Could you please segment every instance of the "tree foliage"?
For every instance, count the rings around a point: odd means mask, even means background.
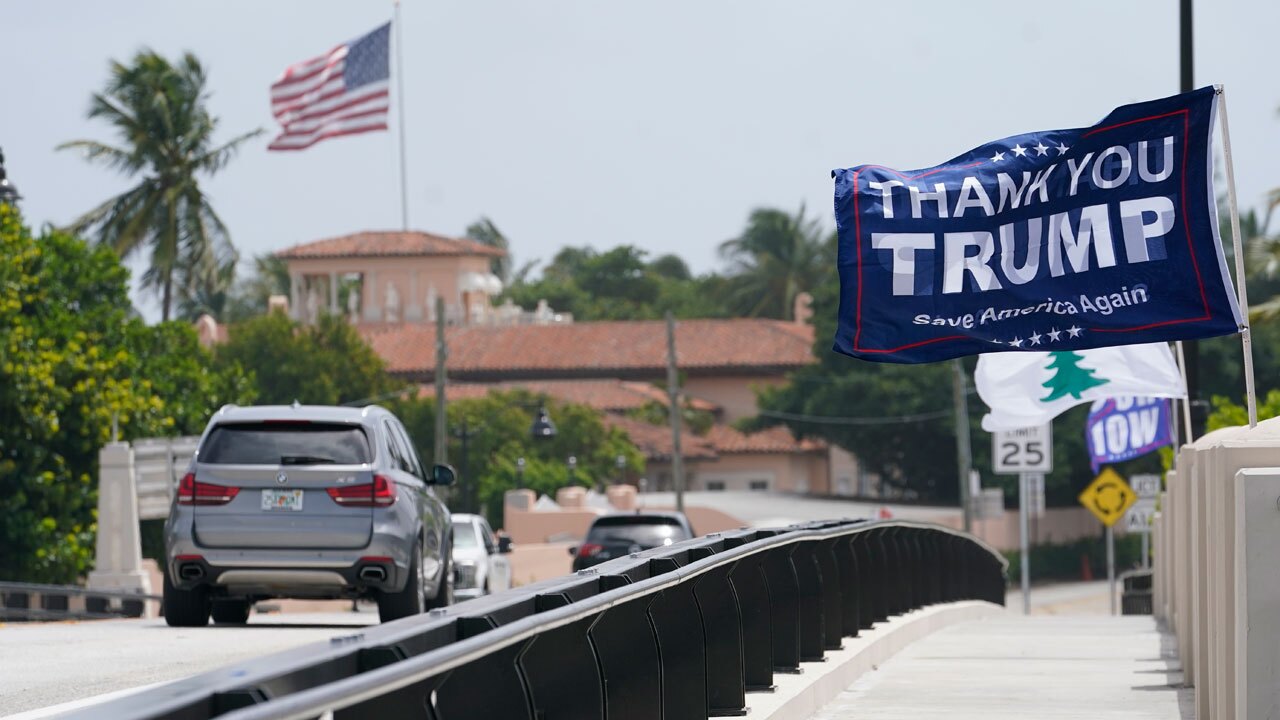
[[[189,288],[196,279],[206,285],[228,278],[225,269],[236,262],[236,251],[230,242],[228,230],[211,205],[200,184],[198,175],[212,175],[226,166],[239,146],[262,130],[246,133],[218,146],[213,139],[218,120],[207,110],[206,73],[194,55],[186,52],[175,64],[151,50],[142,50],[126,65],[113,60],[105,91],[93,94],[88,117],[109,122],[123,144],[112,145],[92,140],[76,140],[59,145],[59,149],[80,149],[89,161],[102,163],[131,177],[142,176],[136,186],[90,210],[72,223],[71,232],[95,231],[98,241],[126,257],[146,248],[150,254],[149,267],[142,277],[142,286],[159,292],[164,320],[170,319],[175,287]]]
[[[483,397],[450,401],[447,406],[449,434],[448,461],[459,470],[459,484],[452,493],[449,506],[456,511],[476,510],[471,498],[478,500],[478,506],[496,526],[501,524],[504,493],[518,485],[517,459],[525,458],[523,485],[538,493],[551,495],[571,482],[585,487],[618,479],[617,457],[624,458],[623,472],[632,477],[644,471],[644,457],[624,433],[603,423],[601,413],[587,406],[559,402],[519,390],[491,393]],[[408,398],[390,401],[386,404],[402,419],[422,458],[434,460],[434,398]],[[538,405],[544,405],[559,430],[554,438],[534,439],[529,433]],[[572,479],[567,462],[570,455],[577,459]],[[461,432],[465,426],[468,436],[465,456]]]
[[[133,315],[126,291],[128,274],[113,251],[52,230],[35,239],[8,205],[0,205],[0,545],[0,578],[52,582],[73,582],[90,567],[95,529],[97,457],[99,448],[110,439],[114,416],[122,439],[197,432],[214,409],[223,402],[251,400],[252,394],[235,373],[210,370],[208,356],[198,344],[192,328],[172,322],[149,327]]]
[[[249,319],[230,328],[229,340],[215,348],[215,366],[228,370],[240,368],[249,373],[259,404],[288,404],[296,400],[305,404],[337,405],[377,397],[403,385],[386,374],[384,362],[344,318],[325,314],[314,325],[303,325],[288,318],[284,313],[274,312]]]

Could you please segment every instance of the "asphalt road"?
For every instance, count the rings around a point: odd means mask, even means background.
[[[246,627],[169,628],[162,619],[0,624],[0,717],[127,689],[175,680],[234,662],[349,633],[351,627],[378,624],[376,609],[363,609],[356,613],[254,614]]]

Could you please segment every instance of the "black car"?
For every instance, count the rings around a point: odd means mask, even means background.
[[[600,516],[592,523],[582,544],[569,549],[569,553],[574,556],[571,568],[575,571],[643,550],[672,544],[696,536],[684,513],[672,512],[636,512],[612,514]]]

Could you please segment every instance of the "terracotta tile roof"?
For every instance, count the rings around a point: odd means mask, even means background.
[[[613,379],[597,380],[574,380],[512,381],[497,383],[450,383],[446,393],[449,399],[482,397],[489,392],[517,389],[523,389],[535,394],[547,395],[563,402],[586,405],[598,410],[612,412],[623,412],[643,407],[654,401],[667,406],[667,395],[665,391],[651,384]],[[689,404],[695,409],[710,412],[717,412],[721,408],[714,403],[697,398],[688,398]],[[419,397],[434,397],[435,392],[434,385],[422,384]]]
[[[724,454],[755,453],[789,453],[822,452],[826,447],[824,442],[813,440],[797,440],[785,426],[777,426],[749,434],[745,434],[727,425],[717,424],[713,426],[704,438],[718,452]]]
[[[451,377],[466,380],[542,379],[572,377],[664,377],[667,351],[665,324],[661,321],[610,321],[500,327],[475,326],[449,327],[447,334],[449,349],[448,367]],[[812,363],[813,326],[764,319],[679,320],[676,331],[678,362],[681,371],[730,370],[779,373]],[[395,327],[361,329],[393,374],[426,378],[434,371],[434,326],[405,324]]]
[[[468,239],[451,238],[418,231],[366,231],[297,245],[274,253],[277,257],[287,259],[343,257],[410,256],[441,256],[476,255],[490,257],[506,256],[506,252]]]
[[[655,425],[628,417],[610,413],[605,415],[604,420],[606,425],[622,430],[643,453],[648,460],[669,460],[673,452],[672,434],[668,427]],[[706,439],[688,432],[681,432],[681,445],[682,457],[687,460],[713,460],[718,456]]]

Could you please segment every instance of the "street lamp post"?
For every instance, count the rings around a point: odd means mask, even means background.
[[[526,461],[524,457],[519,457],[516,461],[516,485],[517,489],[522,489],[524,486],[524,474],[526,465]]]
[[[0,149],[0,204],[5,204],[16,205],[16,202],[22,197],[18,192],[16,187],[7,179],[4,163],[4,157],[2,149]]]
[[[575,470],[576,472],[577,459],[575,455],[570,455],[567,460],[568,478],[568,486],[572,487],[576,485],[576,479]]]
[[[624,484],[626,480],[625,472],[626,464],[626,459],[624,455],[618,454],[615,459],[615,463],[618,473],[616,484]]]

